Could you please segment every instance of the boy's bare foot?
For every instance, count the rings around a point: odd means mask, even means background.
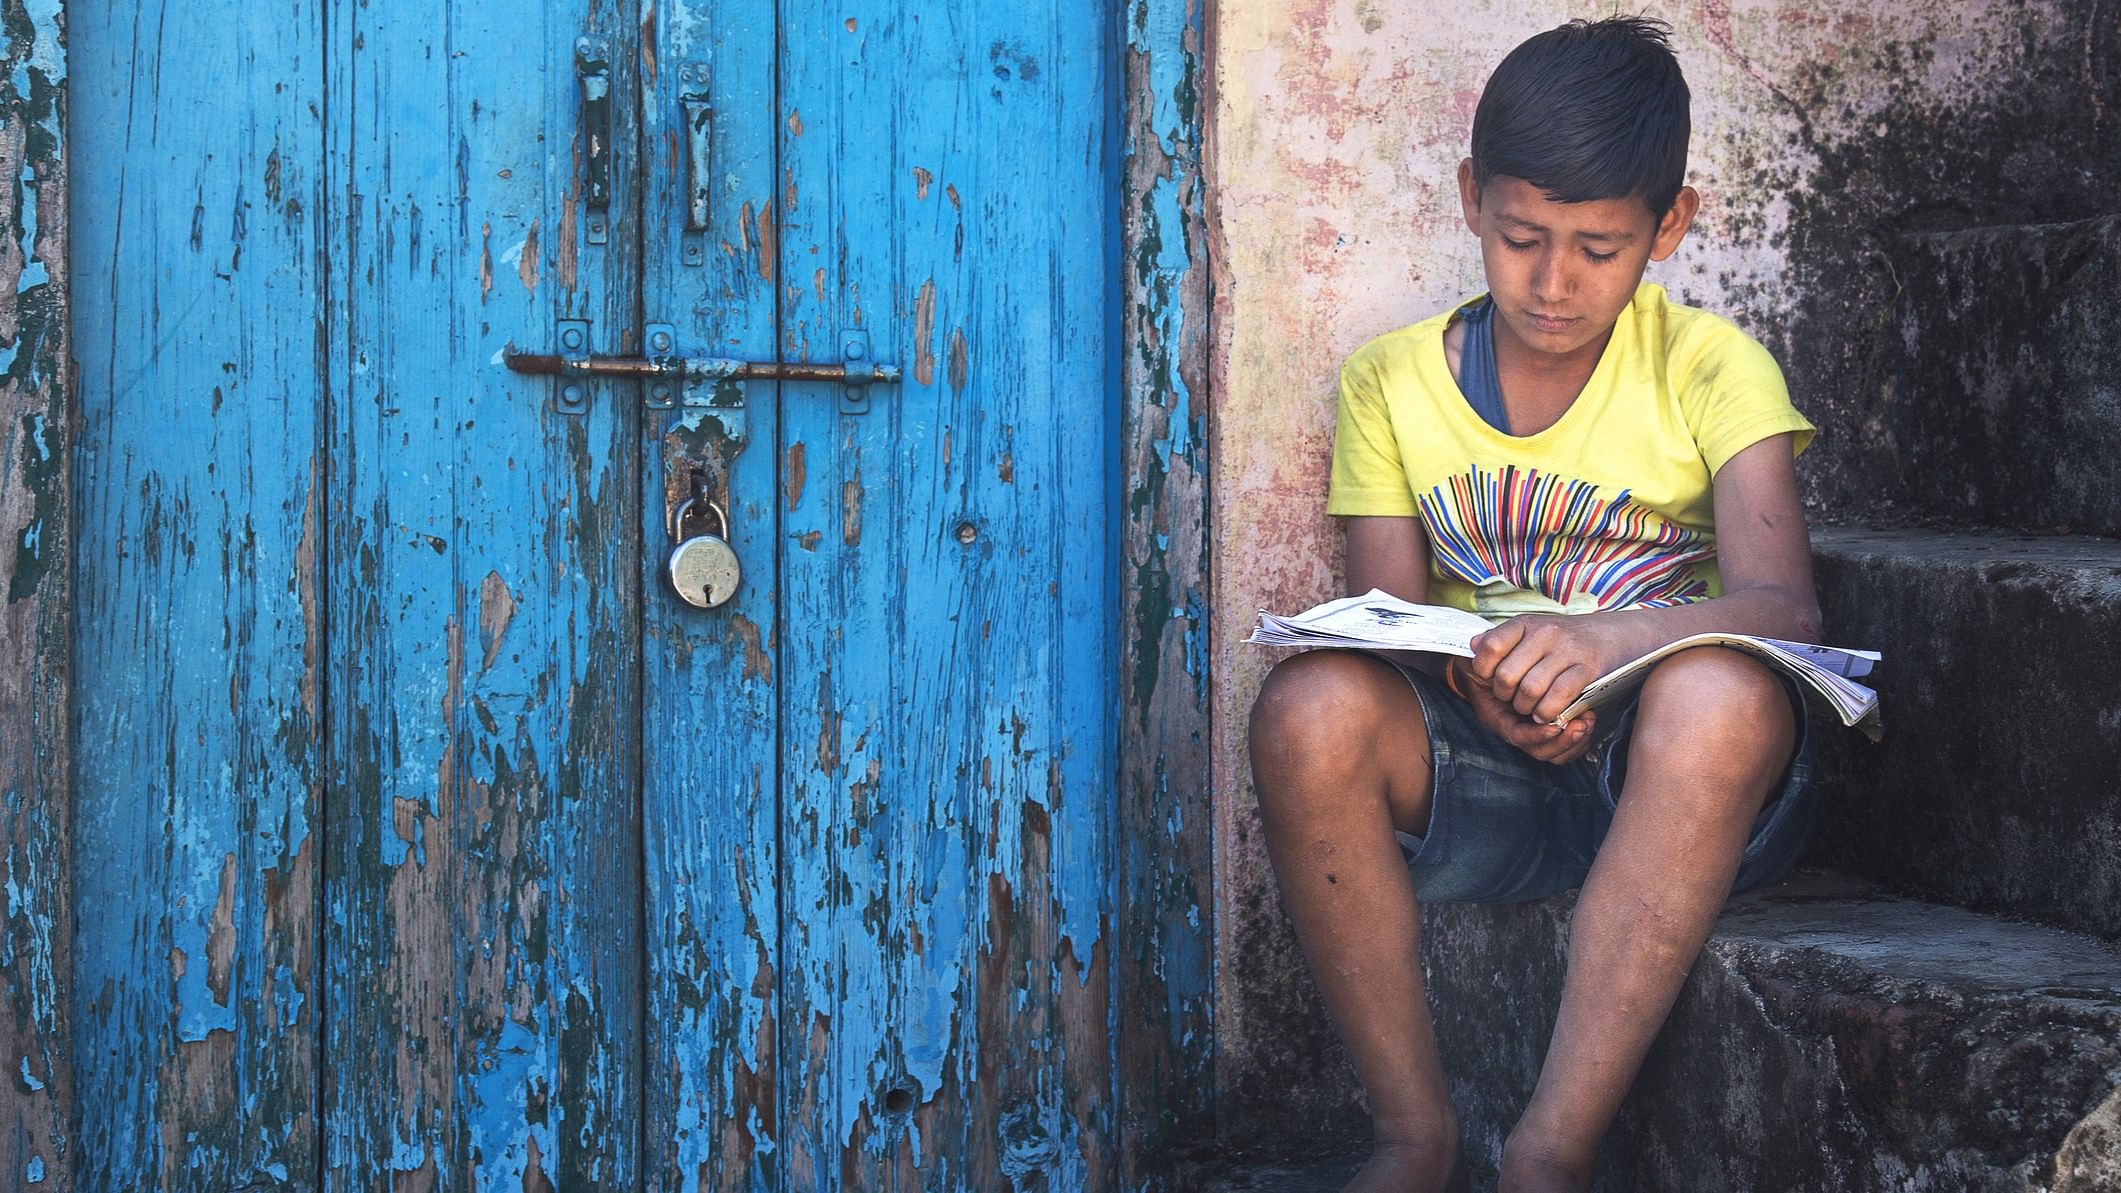
[[[1368,1161],[1341,1193],[1470,1193],[1470,1182],[1454,1141],[1447,1150],[1408,1143],[1379,1141]]]

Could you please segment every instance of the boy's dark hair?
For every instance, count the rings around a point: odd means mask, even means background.
[[[1593,22],[1579,20],[1529,38],[1506,56],[1488,81],[1474,115],[1471,150],[1475,184],[1483,190],[1496,174],[1524,179],[1558,202],[1576,202],[1640,196],[1660,220],[1672,206],[1684,181],[1690,126],[1690,93],[1668,40],[1669,26],[1655,19],[1617,16]]]

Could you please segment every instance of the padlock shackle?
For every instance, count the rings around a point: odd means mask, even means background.
[[[668,529],[673,543],[682,543],[687,536],[685,530],[686,519],[696,506],[703,505],[714,513],[720,530],[715,536],[726,542],[730,539],[728,518],[723,508],[718,503],[703,497],[695,496],[688,498],[679,504],[674,511]]]

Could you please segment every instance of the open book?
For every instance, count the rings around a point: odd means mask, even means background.
[[[1865,676],[1882,657],[1876,652],[1819,646],[1731,633],[1703,633],[1685,637],[1638,658],[1592,682],[1556,720],[1563,724],[1585,711],[1609,705],[1637,688],[1655,662],[1677,651],[1699,645],[1725,646],[1755,655],[1797,681],[1809,699],[1876,741],[1882,732],[1875,691],[1852,681]],[[1494,626],[1479,615],[1455,608],[1415,604],[1375,589],[1364,595],[1327,602],[1293,617],[1281,617],[1262,610],[1249,642],[1271,645],[1417,651],[1472,657],[1471,639]]]

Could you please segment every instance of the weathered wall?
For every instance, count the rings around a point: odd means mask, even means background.
[[[1610,4],[1479,0],[1448,6],[1389,5],[1378,0],[1231,0],[1216,8],[1210,162],[1216,245],[1213,593],[1214,761],[1217,798],[1218,1068],[1225,1138],[1360,1129],[1356,1094],[1279,909],[1260,840],[1243,750],[1247,708],[1275,653],[1241,643],[1256,608],[1297,609],[1337,591],[1339,539],[1323,513],[1336,365],[1356,344],[1481,288],[1477,244],[1459,221],[1453,175],[1486,74],[1516,41],[1572,17],[1604,15]],[[1976,442],[1953,455],[1931,430],[1936,405],[1910,400],[1961,382],[1951,365],[1912,359],[1896,315],[1904,261],[1940,232],[1986,225],[2088,219],[2114,210],[2121,155],[2115,87],[2121,14],[2088,0],[1814,4],[1702,0],[1646,6],[1670,22],[1694,95],[1693,181],[1705,198],[1694,232],[1674,258],[1649,273],[1683,300],[1726,311],[1777,352],[1799,404],[1823,429],[1799,471],[1815,516],[1887,520],[1941,507],[1935,495],[1948,487],[1969,510],[1994,509]],[[2013,511],[2009,523],[2044,526],[2067,518],[2037,507]]]

